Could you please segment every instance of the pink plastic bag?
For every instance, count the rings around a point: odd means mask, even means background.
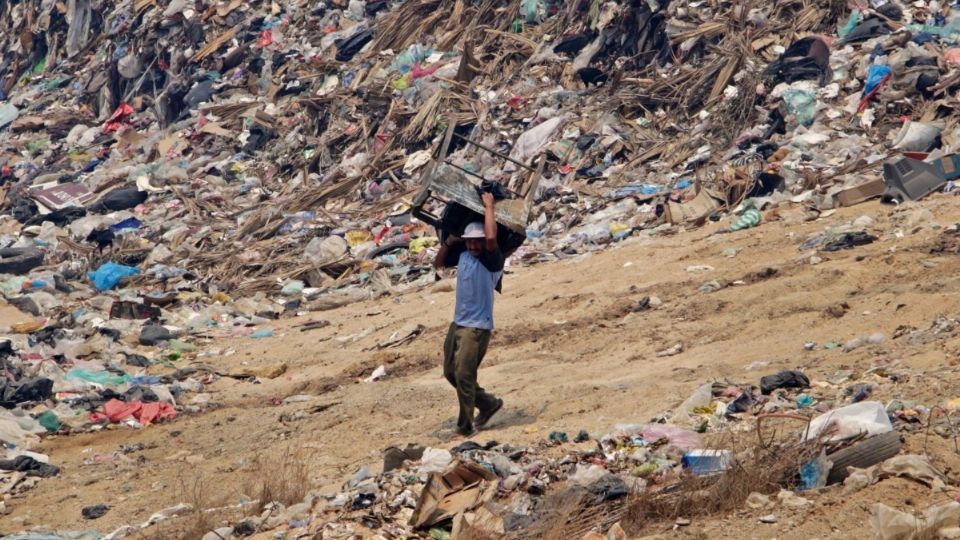
[[[641,435],[645,441],[652,442],[664,438],[668,439],[671,445],[682,451],[687,451],[702,447],[701,439],[698,433],[678,426],[667,424],[647,424],[641,431]]]

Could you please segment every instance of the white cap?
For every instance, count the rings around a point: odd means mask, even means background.
[[[484,224],[480,222],[473,222],[467,225],[462,236],[463,239],[472,239],[485,238]]]

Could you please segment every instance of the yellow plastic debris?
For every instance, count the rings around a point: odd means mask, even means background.
[[[412,240],[409,245],[409,251],[414,254],[418,254],[435,245],[440,241],[435,237],[429,236],[427,237],[423,237]]]

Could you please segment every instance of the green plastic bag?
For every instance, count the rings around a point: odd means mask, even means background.
[[[47,410],[40,415],[37,419],[38,423],[49,432],[53,433],[58,431],[61,427],[61,423],[56,415],[53,411]]]
[[[789,113],[795,115],[799,124],[806,126],[813,124],[815,117],[817,101],[815,93],[811,91],[798,89],[789,89],[782,93],[782,97],[787,107]]]
[[[195,352],[197,349],[195,345],[177,339],[173,339],[168,341],[168,350],[174,353],[181,353]]]
[[[65,376],[66,380],[80,380],[91,383],[106,386],[117,386],[125,383],[130,380],[130,376],[126,374],[119,375],[115,373],[106,370],[94,371],[76,368],[72,368]]]
[[[762,220],[762,213],[757,209],[753,200],[748,200],[745,204],[746,208],[737,221],[730,226],[730,231],[736,231],[753,227],[759,224]]]
[[[855,9],[851,13],[846,23],[841,26],[838,30],[838,36],[841,40],[851,33],[861,21],[862,17],[860,11]]]

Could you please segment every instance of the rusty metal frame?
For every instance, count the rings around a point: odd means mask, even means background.
[[[451,142],[454,137],[470,145],[516,165],[527,171],[526,177],[521,185],[522,191],[516,191],[503,186],[517,198],[498,201],[495,212],[497,221],[517,233],[525,234],[529,212],[545,163],[545,157],[541,155],[535,165],[528,165],[512,158],[491,147],[455,133],[456,123],[454,118],[450,117],[442,142],[434,152],[432,160],[423,171],[423,187],[412,202],[412,216],[436,227],[439,226],[440,218],[425,209],[426,201],[433,199],[442,202],[455,201],[478,213],[483,213],[483,205],[473,189],[475,185],[467,179],[467,175],[481,180],[486,180],[482,175],[459,166],[447,159]]]

